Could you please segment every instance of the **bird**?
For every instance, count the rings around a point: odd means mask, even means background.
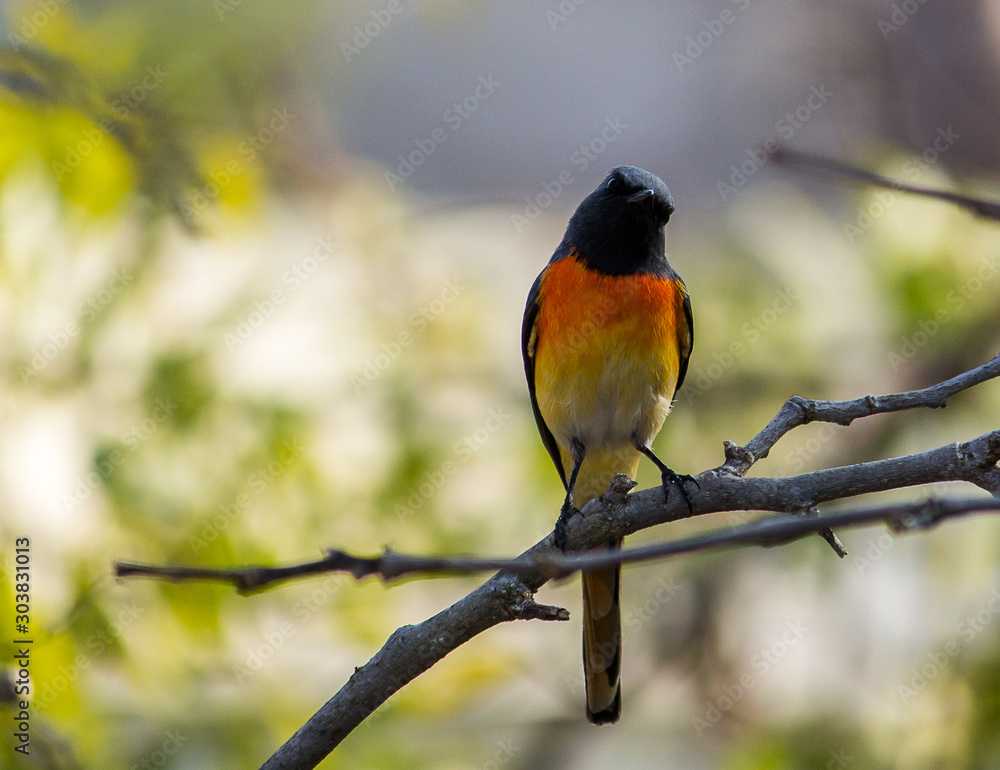
[[[684,381],[693,345],[693,316],[687,287],[666,258],[664,229],[675,210],[673,197],[661,178],[636,166],[618,166],[578,205],[553,256],[529,289],[522,325],[522,355],[532,409],[539,433],[565,488],[565,497],[554,531],[555,545],[565,552],[567,521],[591,500],[605,493],[616,473],[634,479],[643,455],[659,469],[665,496],[676,486],[690,508],[692,500],[684,484],[697,483],[691,476],[677,474],[655,455],[651,447],[669,412],[676,393]],[[583,650],[587,721],[596,724],[616,723],[621,715],[621,654],[620,565],[583,572]],[[621,548],[620,539],[606,544],[609,551]]]

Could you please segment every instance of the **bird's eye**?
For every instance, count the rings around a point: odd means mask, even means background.
[[[606,189],[612,190],[619,186],[619,179],[616,177],[611,177],[606,184]]]

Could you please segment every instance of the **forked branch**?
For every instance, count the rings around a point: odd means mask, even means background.
[[[832,526],[843,528],[886,522],[894,531],[925,530],[943,520],[975,512],[1000,510],[999,499],[928,500],[917,504],[884,506],[817,516],[817,504],[863,494],[945,481],[966,481],[1000,498],[1000,429],[975,438],[914,454],[787,477],[745,477],[745,473],[791,430],[808,422],[822,421],[845,425],[870,415],[923,407],[940,408],[958,393],[1000,375],[1000,355],[979,367],[929,388],[879,397],[868,396],[850,401],[818,401],[792,397],[766,427],[744,447],[726,441],[726,463],[695,477],[700,487],[690,489],[691,510],[677,494],[665,502],[660,487],[628,494],[635,483],[617,476],[607,494],[589,504],[567,527],[567,548],[572,551],[585,551],[649,527],[693,516],[726,511],[765,511],[782,513],[742,526],[624,551],[617,555],[562,556],[554,547],[551,534],[515,559],[433,558],[410,556],[387,551],[377,557],[359,557],[332,549],[320,560],[296,565],[219,570],[194,567],[160,567],[120,562],[115,567],[120,578],[142,576],[171,580],[213,580],[231,583],[242,592],[256,591],[294,579],[334,571],[346,571],[358,578],[373,575],[389,580],[413,574],[438,575],[501,570],[479,588],[425,622],[398,629],[368,664],[357,669],[345,685],[262,766],[267,770],[313,768],[385,700],[454,649],[490,627],[514,619],[566,620],[569,614],[564,609],[537,604],[532,596],[548,580],[577,570],[615,562],[646,561],[716,548],[744,545],[776,546]]]

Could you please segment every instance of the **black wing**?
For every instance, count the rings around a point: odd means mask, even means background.
[[[675,398],[684,380],[687,372],[689,360],[693,346],[693,317],[690,298],[685,285],[679,276],[676,280],[683,294],[683,309],[686,322],[686,333],[680,331],[678,340],[680,357],[679,370],[674,396]]]
[[[540,306],[539,302],[541,281],[545,271],[543,270],[533,283],[528,296],[522,324],[522,352],[524,367],[533,413],[543,444],[551,456],[565,488],[567,480],[558,445],[552,433],[546,424],[539,410],[536,395],[534,371],[535,367],[534,359],[537,340],[536,329]]]

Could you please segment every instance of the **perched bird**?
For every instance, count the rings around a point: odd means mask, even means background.
[[[564,550],[566,522],[580,507],[607,491],[612,477],[620,472],[634,479],[642,454],[659,468],[666,495],[674,484],[691,505],[684,483],[694,479],[676,474],[654,455],[651,445],[670,410],[673,397],[684,379],[693,342],[692,310],[685,284],[665,259],[664,228],[674,211],[674,200],[664,183],[655,175],[630,165],[614,168],[603,181],[577,208],[557,249],[529,291],[522,327],[522,354],[533,411],[541,437],[567,490],[555,531],[556,544]],[[620,670],[621,659],[620,566],[583,572],[583,648],[588,720],[597,724],[617,722],[621,709]],[[612,541],[607,548],[618,549],[622,541]]]

